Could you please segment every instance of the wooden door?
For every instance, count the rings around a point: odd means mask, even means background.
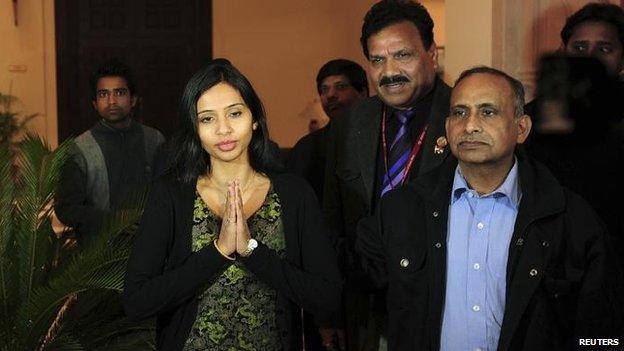
[[[211,1],[207,0],[55,0],[56,28],[58,107],[58,119],[59,141],[86,131],[97,121],[98,117],[91,104],[92,99],[89,78],[93,70],[107,58],[117,58],[125,62],[133,69],[140,98],[139,106],[135,110],[135,119],[157,128],[168,138],[175,129],[179,99],[185,83],[195,71],[212,57]]]

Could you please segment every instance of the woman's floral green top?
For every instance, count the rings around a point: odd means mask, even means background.
[[[188,337],[184,350],[281,350],[280,339],[275,319],[276,293],[273,289],[261,282],[237,260],[200,293],[196,319]],[[249,229],[252,236],[277,252],[280,256],[284,257],[285,247],[280,202],[278,197],[271,187],[263,204],[248,220]],[[192,237],[192,248],[193,252],[213,243],[220,231],[221,221],[205,204],[197,193],[194,206]]]

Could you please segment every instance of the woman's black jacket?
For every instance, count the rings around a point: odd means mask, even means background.
[[[160,350],[181,350],[196,317],[198,299],[203,287],[216,279],[232,262],[221,256],[212,244],[196,252],[191,252],[191,235],[194,199],[196,195],[196,182],[187,184],[179,182],[173,174],[164,174],[152,187],[129,260],[122,302],[129,319],[136,320],[157,316],[157,345]],[[315,315],[318,323],[324,324],[339,307],[341,291],[341,282],[335,253],[323,222],[319,206],[311,187],[302,179],[289,174],[273,174],[269,177],[281,203],[281,218],[283,222],[286,245],[285,259],[281,258],[272,250],[261,243],[248,258],[243,259],[244,265],[257,277],[278,292],[277,311],[277,325],[281,333],[283,350],[300,349],[301,338],[300,307]]]

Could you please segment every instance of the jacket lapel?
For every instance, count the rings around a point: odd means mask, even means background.
[[[363,108],[356,113],[357,117],[354,121],[355,127],[355,141],[357,148],[360,172],[365,190],[366,199],[372,199],[375,179],[376,164],[379,148],[381,116],[383,111],[383,102],[376,96],[370,108]],[[450,89],[441,79],[437,78],[431,111],[428,118],[430,125],[423,146],[419,174],[427,173],[441,164],[450,153],[449,147],[444,148],[443,153],[438,154],[433,151],[438,138],[445,135],[445,119],[449,111]]]
[[[507,281],[505,311],[499,339],[499,350],[507,350],[521,319],[533,295],[541,282],[547,261],[547,251],[540,247],[540,241],[527,237],[527,227],[536,219],[531,215],[523,214],[519,213],[511,243],[507,271]]]
[[[448,211],[454,171],[457,163],[453,157],[449,157],[440,167],[430,174],[422,177],[416,184],[418,191],[426,200],[426,208],[428,249],[430,260],[427,262],[430,288],[429,293],[428,315],[429,347],[424,349],[435,350],[439,349],[446,284],[447,254],[446,242],[447,234]]]
[[[431,111],[428,119],[429,125],[422,151],[421,162],[419,174],[424,174],[439,166],[446,158],[450,154],[450,149],[448,146],[444,148],[442,153],[434,153],[436,142],[439,137],[445,136],[445,119],[449,112],[450,88],[442,80],[437,79]]]
[[[183,183],[180,187],[181,194],[180,199],[181,199],[180,206],[180,214],[184,214],[186,217],[180,219],[184,225],[184,242],[187,247],[188,245],[189,253],[192,246],[192,240],[191,236],[193,220],[193,208],[197,192],[196,188],[197,180],[195,180],[189,183]],[[191,214],[190,216],[187,214]]]
[[[376,164],[380,134],[380,127],[383,104],[377,97],[372,108],[366,109],[362,109],[362,113],[354,123],[356,124],[356,141],[360,172],[361,173],[367,201],[370,201],[373,197],[373,189],[375,182],[375,174]]]
[[[531,299],[543,278],[550,254],[550,250],[547,245],[543,245],[544,240],[550,241],[551,232],[538,232],[530,228],[534,222],[540,219],[562,211],[564,207],[564,196],[561,188],[552,176],[546,174],[534,164],[526,159],[521,155],[517,155],[520,179],[520,186],[523,194],[510,245],[507,266],[507,279],[505,312],[500,334],[498,350],[507,350],[520,321]]]

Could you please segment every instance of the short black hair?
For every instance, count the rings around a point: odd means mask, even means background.
[[[525,92],[523,84],[518,80],[512,77],[503,71],[493,68],[485,66],[477,66],[462,72],[456,81],[453,89],[455,89],[459,83],[468,77],[475,74],[489,74],[501,77],[507,81],[511,88],[513,96],[515,108],[515,117],[521,117],[524,113],[525,97],[524,99]]]
[[[433,33],[434,23],[430,15],[424,6],[409,0],[382,0],[372,6],[365,16],[360,40],[365,57],[368,59],[369,55],[367,41],[369,37],[379,32],[389,26],[400,22],[407,21],[413,23],[417,28],[421,38],[424,48],[428,50],[434,42]]]
[[[602,22],[613,25],[617,30],[619,41],[624,49],[624,12],[621,7],[613,4],[601,3],[591,3],[586,5],[574,14],[567,18],[566,22],[560,33],[563,44],[567,46],[568,42],[577,26],[586,22]]]
[[[269,132],[267,127],[265,110],[260,99],[247,78],[226,59],[214,59],[190,78],[183,92],[179,108],[180,125],[178,131],[174,137],[171,147],[173,151],[173,168],[179,180],[186,183],[190,183],[210,170],[210,158],[208,154],[203,148],[198,134],[197,101],[204,92],[220,83],[226,83],[238,91],[251,112],[254,121],[258,126],[253,132],[249,147],[249,156],[251,166],[255,171],[265,173],[281,169],[280,168],[269,146]]]
[[[329,76],[338,75],[344,75],[349,81],[350,85],[360,93],[366,92],[368,96],[368,83],[365,70],[360,65],[352,61],[344,59],[335,59],[324,64],[319,71],[316,78],[317,90],[320,95],[321,93],[321,87],[323,80]]]
[[[133,73],[130,67],[118,59],[114,58],[106,61],[96,68],[92,73],[90,77],[90,84],[92,92],[92,98],[95,99],[97,91],[97,85],[100,78],[107,77],[120,77],[124,79],[132,96],[136,96],[137,92],[137,88]]]

